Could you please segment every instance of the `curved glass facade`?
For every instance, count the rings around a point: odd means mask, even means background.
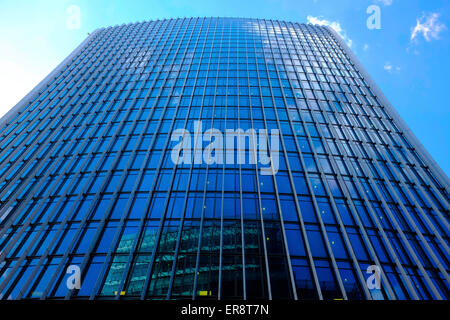
[[[0,121],[0,299],[252,299],[449,299],[448,230],[449,206],[448,179],[418,143],[337,34],[328,28],[281,21],[233,18],[190,18],[150,21],[96,30],[53,72]],[[230,131],[237,132],[236,141],[243,137],[244,144],[225,142],[213,151],[215,162],[204,156],[212,139],[197,133],[211,131],[217,141]],[[194,149],[182,148],[183,162],[175,163],[173,153],[185,142]],[[274,139],[261,141],[264,131]],[[73,280],[79,270],[79,285]],[[259,154],[264,150],[270,162]],[[252,160],[258,149],[257,162]]]

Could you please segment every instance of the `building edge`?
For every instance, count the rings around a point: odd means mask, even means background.
[[[334,29],[329,26],[324,26],[338,42],[350,58],[351,62],[355,65],[373,90],[377,97],[379,97],[380,101],[386,109],[387,113],[394,119],[404,134],[413,144],[413,148],[423,157],[426,162],[426,166],[430,168],[435,177],[445,190],[448,193],[450,193],[449,189],[450,187],[450,181],[448,177],[429,153],[412,131],[383,93],[376,83],[353,52],[338,33]]]
[[[98,28],[89,34],[87,38],[82,41],[67,57],[61,62],[42,80],[27,94],[15,105],[0,118],[0,128],[7,124],[9,120],[13,119],[15,115],[21,112],[22,108],[26,106],[31,98],[40,91],[45,88],[49,81],[54,77],[71,62],[71,61],[84,47],[89,41],[93,39],[102,28]]]

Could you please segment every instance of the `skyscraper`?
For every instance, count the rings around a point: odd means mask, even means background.
[[[80,46],[0,121],[0,294],[2,299],[231,299],[449,299],[448,255],[449,181],[394,110],[340,37],[331,28],[280,21],[236,18],[189,18],[149,21],[94,30]]]

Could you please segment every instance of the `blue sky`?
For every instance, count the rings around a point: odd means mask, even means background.
[[[203,0],[145,0],[141,1],[95,0],[60,0],[56,1],[0,0],[0,116],[12,107],[40,81],[84,39],[88,33],[99,27],[160,18],[200,16],[231,16],[279,19],[298,22],[315,22],[331,25],[340,32],[365,67],[408,125],[445,172],[449,175],[450,171],[449,146],[450,132],[450,107],[447,97],[449,93],[450,55],[450,0],[426,0],[298,0],[229,0],[225,1]],[[381,15],[381,29],[368,29],[366,22],[370,15],[365,12],[370,5],[378,5]],[[74,29],[67,26],[69,14],[66,10],[75,4],[80,10],[80,27]]]

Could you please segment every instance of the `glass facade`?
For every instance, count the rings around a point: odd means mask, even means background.
[[[237,18],[188,18],[151,21],[95,30],[71,55],[0,121],[0,298],[5,299],[361,299],[449,299],[449,185],[447,177],[421,147],[339,36],[329,28],[281,21]],[[259,163],[214,163],[196,162],[175,164],[170,156],[177,143],[171,134],[180,128],[193,133],[196,121],[201,121],[202,129],[279,130],[279,166],[276,173],[263,175]],[[71,265],[80,269],[81,288],[68,288]],[[379,268],[380,286],[368,286],[370,265]],[[238,151],[248,159],[252,153],[244,147]]]

